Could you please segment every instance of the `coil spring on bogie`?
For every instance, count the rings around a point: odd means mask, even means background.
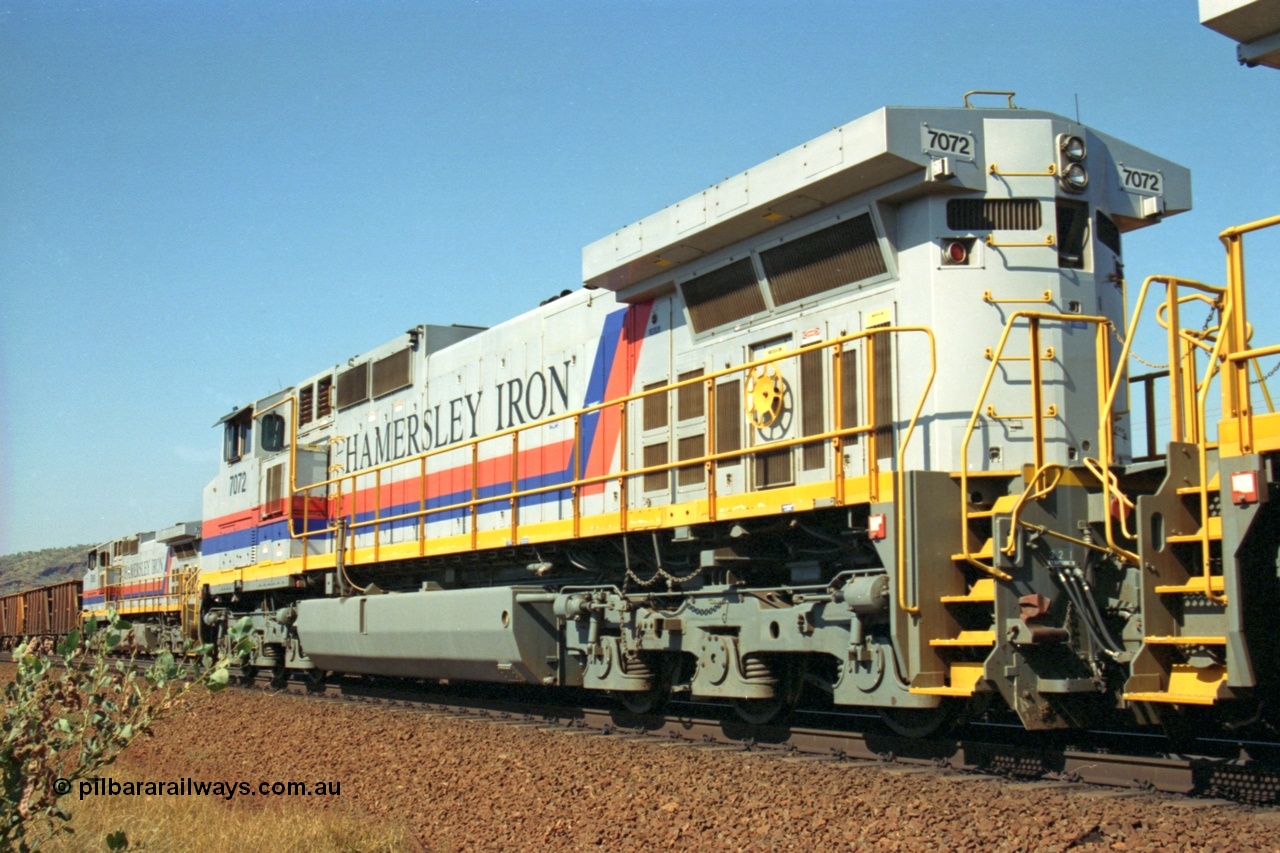
[[[743,661],[743,677],[747,680],[755,680],[764,681],[774,679],[774,674],[768,663],[758,656],[753,655],[746,657]]]
[[[654,675],[651,668],[642,656],[638,655],[632,656],[624,656],[622,659],[622,669],[629,676],[633,676],[639,678],[650,678]]]

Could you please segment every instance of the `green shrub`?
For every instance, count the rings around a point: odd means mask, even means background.
[[[114,652],[132,626],[110,609],[108,623],[100,626],[95,618],[86,623],[83,638],[78,630],[65,637],[55,650],[64,660],[60,667],[42,644],[28,641],[14,648],[15,678],[4,687],[3,741],[0,745],[3,800],[0,804],[0,849],[32,850],[51,835],[65,831],[69,814],[58,805],[59,797],[70,792],[77,781],[91,776],[112,762],[128,744],[199,689],[216,692],[228,685],[230,662],[249,652],[248,617],[232,628],[230,646],[215,661],[212,646],[189,647],[178,659],[171,652],[162,652],[144,670],[133,657],[115,657]],[[109,839],[111,849],[122,849],[128,844],[123,831]]]

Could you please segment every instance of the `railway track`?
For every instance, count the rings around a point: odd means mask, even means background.
[[[672,702],[664,715],[637,715],[615,707],[555,697],[535,688],[467,685],[465,690],[450,690],[450,686],[361,677],[337,678],[318,685],[296,678],[279,685],[265,672],[233,678],[233,689],[285,693],[313,701],[353,703],[513,725],[524,725],[578,734],[756,753],[794,759],[857,762],[909,770],[978,775],[1049,785],[1095,786],[1116,791],[1157,792],[1184,797],[1212,798],[1261,807],[1280,806],[1280,743],[1203,739],[1188,750],[1174,753],[1165,737],[1136,732],[1029,733],[1016,726],[985,722],[971,723],[952,737],[906,738],[886,731],[873,716],[839,712],[797,711],[787,725],[751,725],[735,717],[731,708],[710,703]],[[0,663],[12,662],[10,652],[0,652]]]
[[[672,702],[666,714],[642,716],[590,703],[569,704],[532,689],[502,696],[493,687],[449,693],[447,686],[433,687],[365,679],[332,680],[319,688],[295,680],[273,688],[269,677],[261,674],[241,688],[282,691],[320,701],[358,703],[595,735],[747,751],[813,760],[851,761],[1053,784],[1073,784],[1226,800],[1256,806],[1280,806],[1280,743],[1203,739],[1192,751],[1173,753],[1164,737],[1131,732],[1028,733],[1017,727],[973,722],[951,738],[904,738],[884,730],[873,717],[845,713],[797,712],[787,725],[751,725],[734,718],[730,708],[711,704]]]

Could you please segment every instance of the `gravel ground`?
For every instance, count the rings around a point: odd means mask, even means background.
[[[227,691],[163,722],[153,736],[136,742],[118,762],[123,771],[160,781],[189,778],[235,782],[340,782],[340,794],[289,798],[289,809],[340,809],[404,824],[428,851],[560,850],[944,850],[969,851],[1140,850],[1280,850],[1280,812],[1252,810],[1226,803],[1115,794],[1081,787],[1039,786],[919,770],[772,757],[749,753],[447,717],[243,691]],[[230,808],[258,808],[277,798],[252,795],[232,798]]]

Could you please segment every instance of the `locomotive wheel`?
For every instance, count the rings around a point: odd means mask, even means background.
[[[614,698],[628,713],[639,716],[657,715],[663,712],[670,697],[670,691],[663,686],[656,686],[648,691],[618,691],[613,693]]]
[[[671,691],[679,664],[662,656],[653,655],[646,658],[642,665],[647,666],[652,672],[650,689],[643,691],[618,691],[611,694],[627,712],[638,716],[657,715],[663,712],[671,696]]]
[[[776,695],[768,699],[733,699],[732,704],[735,712],[740,719],[752,725],[766,725],[777,722],[786,716],[794,707],[794,703],[788,703],[785,696]]]
[[[318,669],[312,669],[310,670],[304,670],[304,682],[308,692],[319,692],[323,690],[327,679],[327,671]]]
[[[904,708],[884,707],[878,709],[880,720],[897,735],[907,738],[925,738],[954,728],[961,719],[964,708],[963,702],[948,699],[944,699],[936,708]]]

